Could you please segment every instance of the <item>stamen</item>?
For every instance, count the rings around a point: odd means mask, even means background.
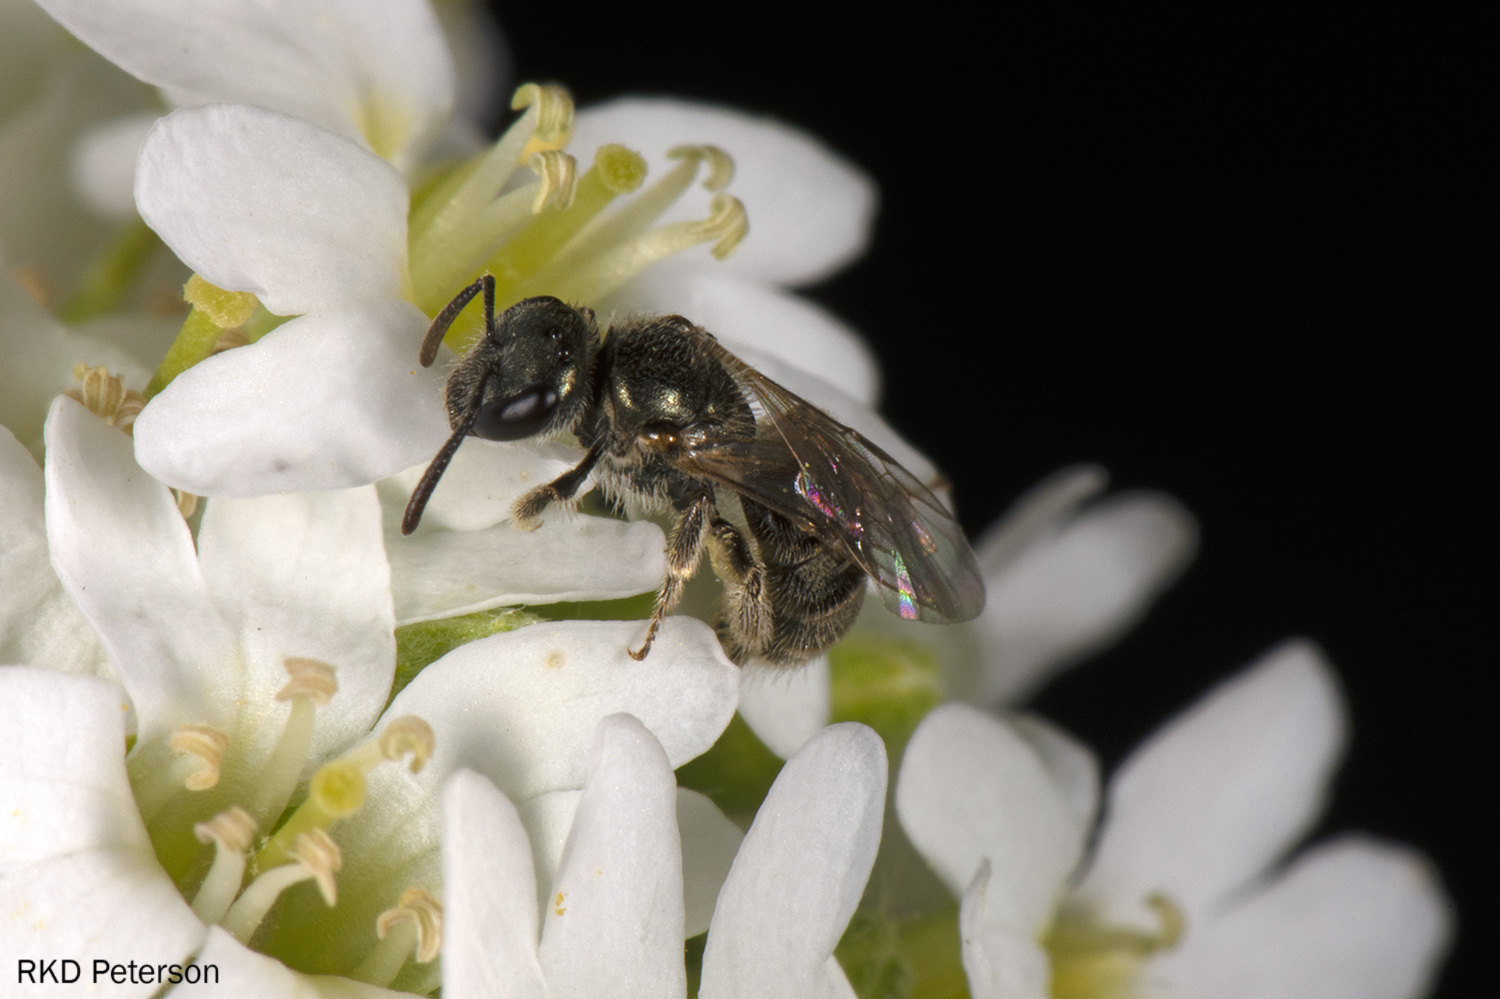
[[[215,787],[219,781],[223,754],[229,744],[227,735],[209,726],[199,725],[185,725],[171,735],[169,742],[171,750],[180,757],[186,757],[196,762],[189,773],[185,774],[182,783],[189,790],[200,791]]]
[[[1125,999],[1138,993],[1139,975],[1144,961],[1156,952],[1175,946],[1181,939],[1185,924],[1181,910],[1162,894],[1152,894],[1144,900],[1146,905],[1157,913],[1161,927],[1154,933],[1132,928],[1101,925],[1089,913],[1064,911],[1043,942],[1051,957],[1052,973],[1052,995],[1057,999]]]
[[[192,901],[193,912],[206,924],[214,924],[225,916],[239,891],[244,875],[247,852],[259,827],[248,812],[236,805],[207,821],[193,825],[195,834],[202,843],[215,843],[216,852],[210,868]]]
[[[145,406],[146,400],[140,392],[125,389],[122,376],[112,375],[104,366],[91,366],[80,362],[73,367],[73,375],[80,388],[68,390],[65,394],[79,402],[110,425],[131,433],[134,420]]]
[[[184,519],[190,518],[197,509],[201,497],[184,490],[173,488],[172,492],[178,508]]]
[[[277,700],[291,700],[291,707],[283,733],[273,753],[262,768],[249,809],[263,823],[274,820],[285,806],[303,771],[313,736],[316,708],[327,704],[338,688],[333,667],[321,661],[292,656],[283,661],[291,679],[276,696]]]
[[[651,187],[613,214],[596,218],[549,262],[547,268],[529,283],[529,291],[555,284],[560,286],[569,273],[587,266],[590,258],[598,258],[638,236],[678,198],[686,191],[697,175],[700,164],[707,163],[710,172],[703,185],[710,191],[718,191],[732,179],[734,171],[732,158],[716,146],[676,146],[667,156],[682,161]]]
[[[418,963],[428,963],[437,958],[441,951],[442,908],[439,902],[428,893],[419,889],[407,889],[396,906],[381,913],[376,922],[378,943],[348,977],[383,987],[389,985],[413,951]]]
[[[431,313],[457,289],[434,285],[425,277],[435,269],[433,262],[447,256],[457,237],[462,244],[475,241],[459,237],[496,198],[519,164],[529,162],[532,153],[564,145],[572,123],[573,102],[563,87],[526,84],[516,90],[511,107],[527,110],[481,158],[458,168],[418,196],[409,214],[409,258],[416,303]],[[435,306],[428,299],[440,299]]]
[[[386,759],[398,760],[408,754],[412,756],[409,771],[418,774],[432,754],[435,742],[435,736],[429,724],[417,716],[404,716],[390,722],[380,735],[379,746]]]
[[[322,829],[298,836],[293,852],[297,862],[270,868],[254,880],[231,906],[220,925],[239,941],[247,945],[272,905],[286,888],[301,881],[316,880],[326,904],[331,907],[336,904],[336,886],[333,875],[342,865],[341,853],[336,843]]]
[[[292,679],[276,694],[276,700],[289,700],[302,696],[309,697],[317,707],[326,707],[338,688],[334,667],[322,661],[299,657],[289,657],[284,660],[284,665]]]
[[[710,218],[699,221],[683,221],[662,226],[609,250],[570,273],[557,275],[557,283],[551,286],[551,293],[567,301],[595,301],[617,288],[656,261],[702,242],[714,242],[713,255],[720,259],[728,256],[748,232],[748,219],[742,203],[732,196],[719,194],[712,201]]]

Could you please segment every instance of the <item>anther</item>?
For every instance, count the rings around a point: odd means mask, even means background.
[[[223,755],[228,745],[228,736],[212,727],[201,725],[184,725],[170,736],[169,744],[172,751],[180,757],[190,757],[199,763],[183,779],[183,784],[188,790],[199,791],[215,787],[219,781]]]
[[[412,888],[406,890],[398,901],[398,905],[382,913],[377,919],[377,938],[386,939],[393,926],[408,921],[416,925],[417,937],[416,959],[420,963],[428,963],[437,958],[441,951],[442,907],[438,900],[423,890]]]
[[[276,694],[276,700],[291,700],[297,697],[307,696],[317,708],[326,706],[337,691],[337,683],[334,667],[320,660],[298,657],[288,657],[283,661],[291,680]]]
[[[573,202],[577,180],[577,161],[571,154],[557,150],[545,150],[533,154],[527,164],[541,179],[532,206],[533,214],[539,213],[549,204],[558,209],[565,209]]]
[[[669,150],[667,156],[672,159],[693,160],[705,162],[709,168],[709,173],[703,182],[703,187],[712,192],[721,191],[729,185],[734,176],[734,163],[732,157],[722,149],[711,145],[682,145]]]
[[[216,851],[210,868],[192,902],[193,912],[206,924],[214,924],[225,916],[239,891],[243,879],[246,860],[245,854],[252,844],[258,829],[257,823],[244,809],[234,806],[209,820],[194,825],[194,833],[202,843],[215,843]]]
[[[441,953],[442,911],[440,903],[427,892],[413,888],[405,891],[396,906],[382,912],[376,919],[377,943],[348,977],[385,988],[393,981],[409,957],[415,956],[417,963],[429,963]]]
[[[428,723],[416,716],[404,716],[394,720],[387,725],[379,737],[380,750],[386,759],[397,760],[409,754],[412,758],[409,767],[411,773],[419,773],[432,754],[436,740],[433,731]]]
[[[112,375],[104,366],[91,366],[80,362],[73,367],[73,375],[79,384],[79,388],[67,390],[65,394],[81,403],[88,409],[111,425],[130,433],[134,420],[145,406],[145,397],[139,392],[125,388],[122,376]]]
[[[574,104],[569,92],[561,85],[522,84],[514,93],[511,102],[511,110],[524,110],[536,105],[536,123],[533,133],[535,139],[544,143],[553,143],[570,133],[573,121]]]
[[[730,255],[748,233],[748,217],[742,202],[733,196],[718,194],[712,201],[710,207],[711,214],[704,224],[705,239],[718,239],[712,249],[712,253],[716,259],[723,259]]]
[[[337,893],[334,875],[342,866],[341,850],[332,838],[323,830],[315,829],[298,836],[292,850],[292,855],[312,872],[326,904],[331,907],[337,905]]]

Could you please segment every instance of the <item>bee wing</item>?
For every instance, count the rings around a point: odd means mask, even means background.
[[[694,451],[686,465],[811,529],[825,542],[841,549],[880,585],[883,601],[897,616],[937,623],[970,620],[984,608],[984,587],[974,555],[959,525],[924,484],[872,442],[758,372],[712,341],[708,345],[762,411],[755,440]]]

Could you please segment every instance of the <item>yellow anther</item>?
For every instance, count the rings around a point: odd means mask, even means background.
[[[307,697],[318,707],[326,706],[338,689],[334,667],[322,661],[303,657],[288,657],[283,662],[291,679],[276,695],[276,700],[289,700],[301,696]]]
[[[577,161],[571,154],[557,150],[547,150],[534,153],[528,161],[529,168],[540,176],[541,182],[532,205],[532,213],[539,213],[549,204],[558,209],[565,209],[572,203],[576,189],[577,177]]]
[[[435,736],[429,724],[417,716],[402,716],[389,723],[380,734],[379,744],[382,755],[388,760],[398,760],[410,753],[412,758],[409,768],[412,773],[419,773],[432,754],[435,742]]]
[[[218,328],[223,329],[241,326],[250,319],[259,303],[255,295],[247,292],[228,291],[213,285],[194,273],[184,286],[183,296],[186,301],[208,317]]]
[[[631,192],[640,187],[646,177],[647,166],[643,157],[622,145],[612,143],[601,146],[596,152],[592,170],[608,192],[615,195]]]
[[[111,425],[130,433],[134,420],[145,406],[146,400],[141,393],[124,387],[123,377],[111,374],[104,366],[91,366],[80,362],[73,367],[73,376],[80,386],[65,393]]]
[[[711,251],[715,259],[723,259],[730,255],[749,232],[748,216],[742,203],[735,197],[718,193],[710,204],[711,215],[704,223],[705,239],[718,239]]]
[[[336,760],[324,765],[314,774],[309,786],[309,794],[329,819],[343,818],[355,813],[363,806],[366,794],[366,783],[362,769],[355,763],[343,760]]]
[[[196,791],[210,789],[218,784],[223,754],[229,743],[227,735],[211,727],[202,725],[184,725],[170,736],[169,746],[176,755],[194,757],[201,762],[200,766],[184,778],[184,785],[187,789]]]
[[[537,104],[537,122],[532,138],[541,143],[548,143],[550,148],[556,148],[565,142],[573,124],[574,102],[566,88],[556,84],[542,85],[527,83],[522,85],[514,92],[511,103],[512,110],[522,110]],[[520,162],[526,162],[529,156],[523,156]]]
[[[420,963],[427,963],[437,958],[441,951],[442,908],[438,900],[423,890],[412,888],[405,891],[396,906],[381,913],[377,920],[377,938],[384,940],[394,925],[410,920],[416,927],[417,939],[416,960]]]
[[[722,149],[709,145],[683,145],[671,149],[667,154],[670,159],[695,159],[707,164],[710,172],[702,184],[707,190],[717,192],[727,187],[734,177],[734,163],[732,157]]]
[[[199,841],[205,843],[215,842],[223,849],[242,854],[251,846],[259,826],[251,815],[239,806],[233,806],[205,822],[196,823],[193,830]]]
[[[326,904],[331,907],[337,905],[337,892],[334,874],[342,868],[341,849],[323,829],[314,829],[298,835],[290,853],[308,870],[316,882]]]
[[[201,497],[186,491],[173,488],[172,492],[178,508],[184,519],[190,518],[197,509]]]

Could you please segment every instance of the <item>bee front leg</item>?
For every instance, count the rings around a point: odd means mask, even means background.
[[[679,602],[686,584],[696,571],[710,523],[717,519],[716,508],[712,496],[702,496],[685,511],[674,530],[666,550],[667,560],[667,574],[657,595],[645,640],[639,650],[628,650],[631,657],[637,661],[643,660],[647,655],[663,619]]]
[[[541,515],[552,502],[570,501],[587,478],[602,452],[602,445],[595,445],[579,465],[551,482],[538,487],[523,495],[514,506],[512,513],[512,523],[521,530],[532,531],[541,526]]]
[[[725,585],[724,617],[719,627],[721,639],[731,660],[740,665],[769,645],[773,634],[773,618],[764,565],[749,546],[740,530],[729,521],[717,519],[711,524],[708,539],[710,557],[716,573]]]

